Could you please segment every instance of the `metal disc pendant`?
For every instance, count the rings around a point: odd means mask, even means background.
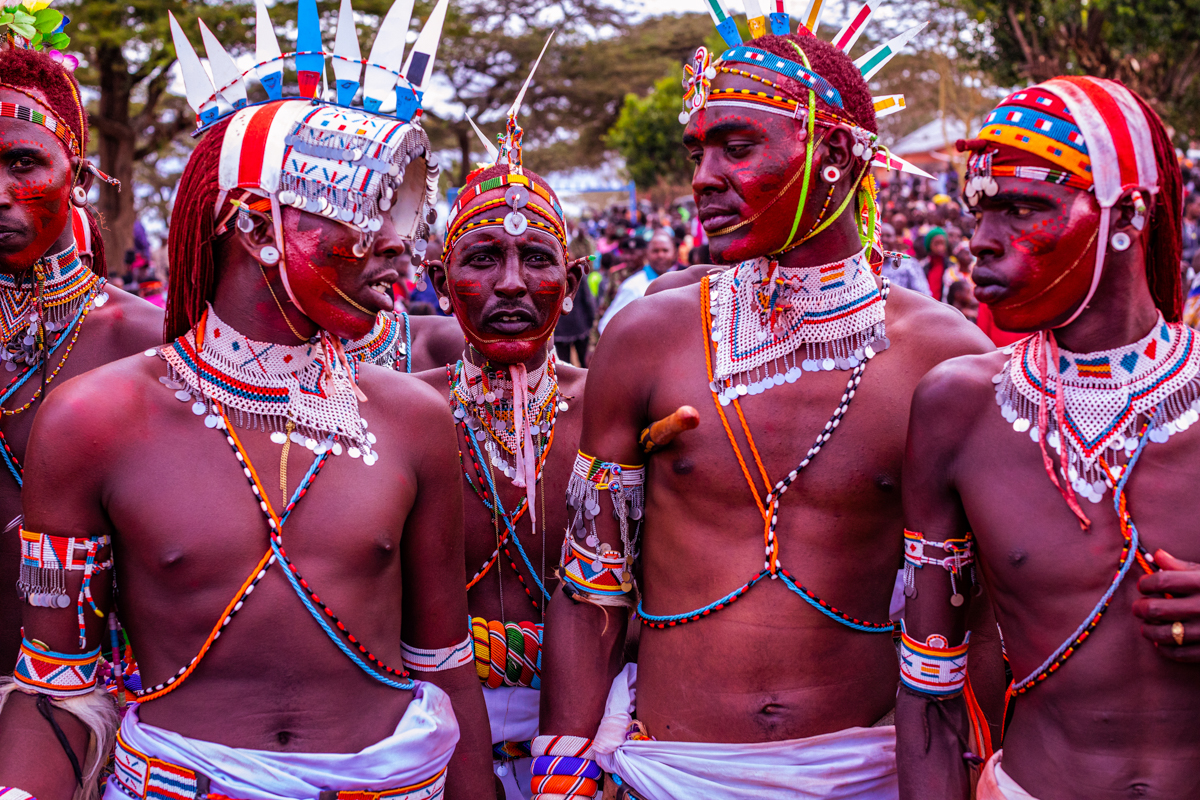
[[[528,219],[522,214],[514,211],[507,214],[504,219],[504,228],[507,233],[514,236],[518,236],[524,233],[528,226]]]
[[[525,187],[518,185],[511,185],[505,193],[505,202],[514,210],[519,209],[527,205],[529,196]]]
[[[955,607],[962,606],[964,602],[964,598],[962,594],[956,593],[951,596],[950,601],[951,605]]]
[[[917,590],[915,586],[905,585],[903,591],[904,595],[908,598],[914,598],[917,594]]]
[[[205,415],[207,411],[206,404],[200,401],[196,401],[191,408],[193,414],[199,416]]]

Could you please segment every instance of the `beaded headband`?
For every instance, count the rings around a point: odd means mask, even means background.
[[[709,12],[728,49],[714,62],[706,47],[699,47],[685,68],[683,110],[678,117],[682,124],[687,124],[693,114],[711,103],[745,107],[749,105],[802,120],[803,101],[782,96],[784,88],[759,75],[728,66],[735,63],[753,66],[793,79],[806,87],[811,98],[819,98],[828,105],[844,110],[842,96],[829,81],[811,68],[801,52],[804,64],[744,43],[734,20],[725,13],[718,0],[706,0]],[[894,169],[931,178],[929,174],[878,146],[878,137],[849,120],[833,118],[839,124],[848,126],[857,139],[856,152],[875,167]],[[929,23],[920,23],[873,49],[855,61],[865,81],[869,80]],[[834,46],[847,54],[858,39],[880,4],[880,0],[867,0],[831,41]],[[757,80],[780,91],[781,95],[734,90],[711,91],[711,83],[719,70]],[[876,119],[903,110],[905,103],[902,94],[872,98]],[[781,0],[777,0],[776,10],[769,14],[770,33],[782,36],[791,33],[791,23]],[[767,34],[767,20],[757,1],[747,4],[749,29],[756,38]],[[815,36],[825,0],[813,0],[806,20],[799,25],[799,33]],[[811,102],[809,111],[816,110]]]
[[[523,174],[510,173],[490,178],[475,185],[463,189],[449,211],[447,218],[447,224],[452,226],[465,205],[475,198],[486,192],[508,185],[520,185],[528,188],[547,202],[554,210],[559,217],[563,217],[563,211],[560,205],[546,188],[533,181]]]
[[[497,227],[503,227],[509,233],[515,236],[520,235],[529,227],[551,234],[562,245],[565,254],[567,247],[565,234],[561,228],[552,222],[543,222],[531,219],[522,215],[516,215],[525,221],[519,230],[514,230],[509,220],[513,218],[511,214],[501,218],[488,218],[466,223],[452,230],[448,235],[445,249],[447,253],[451,252],[462,236],[468,232],[482,228]],[[528,206],[537,212],[547,220],[551,219],[549,215],[536,206]]]
[[[11,118],[35,124],[44,127],[52,133],[64,144],[70,154],[74,156],[79,156],[79,147],[74,132],[56,116],[52,113],[48,115],[42,112],[26,106],[5,102],[0,102],[0,118]],[[6,85],[2,85],[6,88],[14,88]]]

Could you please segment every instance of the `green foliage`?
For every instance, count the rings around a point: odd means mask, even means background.
[[[606,142],[624,158],[627,172],[639,189],[647,190],[662,182],[678,184],[688,182],[694,169],[681,142],[683,128],[680,123],[682,68],[676,68],[672,74],[656,82],[652,91],[644,97],[631,93],[626,95],[617,120],[606,138]]]
[[[0,37],[7,34],[27,40],[34,49],[43,50],[48,47],[55,50],[67,47],[70,42],[70,37],[61,31],[64,19],[62,12],[45,7],[47,3],[43,0],[29,0],[21,5],[5,7],[0,11]]]
[[[962,0],[962,6],[974,19],[972,43],[982,65],[1003,85],[1030,83],[1065,74],[1086,74],[1119,80],[1144,97],[1168,123],[1192,136],[1200,131],[1200,87],[1195,80],[1200,72],[1200,28],[1195,23],[1200,14],[1200,0]]]

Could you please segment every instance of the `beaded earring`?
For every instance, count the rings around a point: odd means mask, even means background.
[[[829,183],[835,183],[841,178],[841,171],[836,167],[831,165],[826,167],[822,170],[822,178]]]

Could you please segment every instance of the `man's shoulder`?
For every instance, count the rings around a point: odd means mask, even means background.
[[[447,387],[445,367],[437,367],[418,373],[408,374],[371,364],[360,364],[359,383],[360,387],[368,397],[368,408],[373,406],[390,414],[400,414],[424,416],[448,410],[445,391],[438,391],[440,378],[440,387]]]
[[[417,368],[454,362],[461,353],[464,345],[464,336],[457,319],[453,316],[425,315],[408,315],[415,353],[429,358],[426,364],[416,364]]]
[[[995,346],[982,331],[956,308],[919,292],[893,286],[888,297],[886,322],[888,337],[905,352],[910,352],[930,366],[955,356],[983,354],[994,351]]]
[[[103,288],[109,299],[102,306],[93,309],[86,324],[93,328],[102,326],[112,346],[125,352],[117,353],[121,356],[163,343],[164,311],[146,300],[109,284]]]
[[[128,425],[143,427],[151,415],[151,407],[174,398],[158,379],[166,375],[166,369],[154,348],[148,348],[142,352],[108,362],[54,386],[38,409],[35,426],[43,434],[58,431],[73,437],[86,437],[93,434],[106,436],[115,430],[129,430]]]
[[[699,325],[699,308],[700,288],[698,282],[674,289],[644,296],[624,306],[608,323],[601,338],[601,342],[618,342],[623,346],[634,346],[651,344],[661,341],[689,325]]]
[[[669,290],[699,283],[704,276],[721,272],[726,268],[709,264],[696,264],[685,269],[667,273],[654,280],[647,289],[646,296]]]
[[[944,360],[927,372],[918,385],[913,397],[912,416],[915,420],[932,420],[941,428],[958,431],[983,410],[995,405],[995,377],[1004,367],[1009,356],[1000,350],[982,354],[964,355]]]
[[[560,389],[565,395],[581,397],[585,388],[588,370],[558,361],[554,366]]]

